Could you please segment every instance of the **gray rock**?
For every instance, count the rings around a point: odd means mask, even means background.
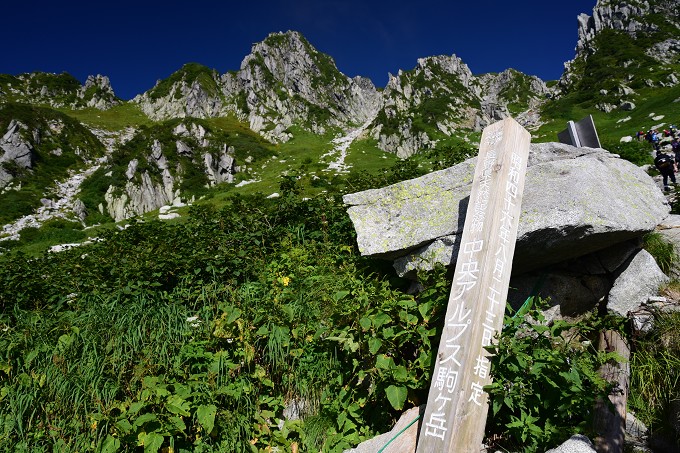
[[[163,206],[172,203],[179,195],[179,190],[175,191],[174,186],[174,178],[168,173],[163,174],[164,183],[153,182],[148,172],[144,172],[139,177],[139,182],[133,181],[128,181],[124,188],[120,189],[110,186],[104,197],[107,203],[106,209],[109,215],[116,221],[118,221],[158,209]]]
[[[645,437],[648,433],[648,429],[642,422],[637,419],[633,413],[628,412],[626,415],[626,424],[625,428],[626,432],[626,436],[629,436],[634,438],[641,439]]]
[[[662,235],[664,239],[673,244],[676,252],[680,251],[680,215],[674,214],[670,214],[662,223],[658,225],[656,231]],[[677,267],[672,270],[674,277],[680,277],[679,269]]]
[[[366,441],[354,448],[346,450],[342,453],[375,453],[382,450],[382,453],[415,453],[419,428],[419,423],[415,421],[420,414],[421,418],[425,409],[424,405],[420,407],[415,407],[403,413],[391,431],[388,432]],[[407,429],[404,432],[398,435],[403,429]]]
[[[637,309],[651,297],[658,294],[659,287],[671,280],[661,270],[652,256],[646,250],[642,250],[634,256],[617,277],[609,294],[607,307],[608,311],[627,318],[628,313]]]
[[[80,199],[76,199],[73,203],[73,212],[75,216],[79,219],[81,223],[84,223],[87,216],[87,209],[85,205]]]
[[[90,107],[102,110],[106,110],[121,103],[116,97],[112,88],[108,77],[99,74],[95,76],[89,75],[85,83],[77,92],[78,101],[74,102],[72,107],[76,108],[83,107]],[[96,88],[94,91],[90,88]],[[89,95],[88,99],[88,93],[94,93]]]
[[[180,156],[181,155],[192,157],[193,152],[190,146],[179,140],[176,141],[177,152]]]
[[[680,312],[680,304],[660,296],[652,296],[643,304],[639,307],[629,312],[629,316],[632,321],[632,327],[634,334],[644,334],[650,332],[654,327],[654,323],[659,314],[666,313]]]
[[[671,64],[675,62],[680,52],[680,40],[676,39],[667,39],[667,40],[654,44],[651,48],[646,51],[647,55],[664,64]]]
[[[638,167],[602,149],[578,148],[556,143],[531,144],[513,271],[516,275],[535,269],[592,253],[639,236],[654,229],[667,215],[669,210],[665,197],[651,177]],[[450,168],[387,187],[347,195],[343,198],[356,230],[361,254],[395,260],[395,267],[401,275],[412,274],[414,270],[431,267],[436,263],[450,265],[457,254],[456,247],[463,225],[475,163],[474,158]]]
[[[235,159],[233,155],[234,150],[232,146],[227,149],[226,144],[219,156],[219,160],[215,159],[213,155],[209,153],[204,154],[204,161],[205,171],[210,181],[210,186],[224,182],[232,183],[234,175],[236,172],[235,163]]]
[[[583,435],[578,434],[573,436],[557,448],[551,449],[546,451],[546,453],[592,453],[596,451],[592,443],[589,438]]]
[[[627,101],[625,101],[620,104],[620,109],[624,111],[631,111],[635,109],[637,107],[636,106],[633,102]]]
[[[526,274],[513,278],[510,283],[510,289],[507,300],[514,309],[518,309],[532,293],[534,289],[541,298],[549,300],[549,308],[554,308],[545,312],[548,321],[558,317],[562,318],[567,317],[574,318],[591,310],[606,297],[610,288],[609,279],[605,276],[571,274],[560,270],[538,274]]]
[[[34,155],[34,149],[30,142],[22,136],[22,131],[26,131],[28,127],[15,119],[11,120],[5,133],[0,139],[0,188],[4,187],[15,177],[4,167],[10,165],[18,167],[20,169],[30,169],[33,167]]]

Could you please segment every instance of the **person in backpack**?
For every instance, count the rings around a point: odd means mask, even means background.
[[[670,178],[673,184],[676,184],[674,160],[670,155],[664,153],[663,151],[659,150],[654,161],[655,166],[659,171],[663,178],[664,191],[669,191],[668,180]]]
[[[677,138],[673,138],[671,142],[671,149],[674,154],[675,161],[676,167],[676,171],[680,170],[678,166],[680,163],[680,142]]]
[[[653,130],[651,138],[651,142],[654,148],[657,152],[660,150],[660,141],[661,137],[657,130]]]

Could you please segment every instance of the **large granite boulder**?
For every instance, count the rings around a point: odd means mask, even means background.
[[[659,287],[669,282],[670,278],[663,273],[652,256],[646,250],[640,250],[627,264],[621,271],[609,293],[607,309],[618,316],[627,317],[628,313],[637,309],[658,293]]]
[[[578,148],[558,143],[531,144],[513,268],[514,275],[593,253],[652,231],[668,216],[669,206],[661,190],[644,170],[603,149]],[[455,261],[470,193],[476,159],[472,158],[453,167],[383,188],[346,195],[344,201],[357,232],[361,254],[394,260],[399,275],[411,275],[418,269],[429,269],[437,263],[451,265]]]

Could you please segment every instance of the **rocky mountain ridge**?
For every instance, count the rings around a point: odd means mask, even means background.
[[[299,32],[271,33],[266,39],[253,45],[251,53],[245,57],[239,70],[221,75],[200,65],[188,65],[170,77],[170,86],[159,85],[133,99],[150,118],[157,120],[189,116],[205,118],[234,114],[240,119],[248,122],[252,130],[275,142],[285,142],[291,138],[288,128],[297,124],[315,133],[324,133],[328,127],[345,128],[362,124],[375,110],[379,102],[378,92],[370,80],[363,78],[349,78],[339,71],[330,57],[317,51]]]
[[[29,104],[46,105],[56,108],[65,107],[75,109],[93,108],[101,110],[106,110],[123,102],[116,97],[108,77],[101,75],[90,75],[82,86],[77,79],[67,73],[57,74],[36,72],[22,74],[15,76],[0,74],[0,102],[17,102]]]
[[[127,108],[138,108],[156,124],[151,130],[134,132],[140,136],[120,144],[115,163],[105,164],[91,178],[100,178],[99,183],[85,182],[85,187],[104,186],[85,203],[87,210],[119,220],[195,195],[203,188],[232,180],[234,174],[254,162],[251,150],[262,150],[257,140],[244,142],[225,136],[204,146],[205,137],[180,137],[170,132],[185,118],[185,128],[195,127],[194,120],[235,117],[274,146],[290,141],[298,131],[334,136],[344,147],[338,158],[342,160],[352,142],[367,139],[381,150],[405,158],[429,149],[449,149],[492,122],[511,116],[531,131],[552,119],[545,112],[545,106],[555,106],[568,116],[575,97],[579,112],[595,107],[605,112],[634,109],[638,100],[648,97],[644,90],[670,88],[677,85],[680,72],[680,25],[673,14],[674,1],[622,1],[598,0],[592,16],[580,15],[575,59],[565,65],[565,72],[557,87],[549,87],[543,80],[509,69],[497,74],[475,75],[457,55],[419,58],[414,68],[391,75],[385,89],[377,89],[370,80],[362,77],[349,78],[339,71],[331,57],[318,51],[298,32],[273,33],[254,45],[237,70],[223,74],[192,62],[127,103]],[[0,105],[12,105],[16,102],[71,109],[109,109],[119,104],[107,76],[90,76],[83,85],[68,74],[35,73],[0,77]],[[30,122],[9,116],[2,121],[3,149],[0,179],[5,186],[17,174],[33,175],[33,163],[16,131],[22,130],[22,138],[41,133]],[[199,126],[209,135],[218,131],[204,122]],[[346,170],[343,161],[334,166]],[[191,180],[198,188],[189,188]]]
[[[680,83],[678,69],[680,62],[680,21],[677,14],[677,2],[665,0],[630,0],[622,1],[598,0],[591,15],[581,14],[578,18],[578,38],[573,59],[565,63],[565,70],[559,81],[560,94],[567,94],[576,90],[587,88],[597,90],[602,98],[610,98],[605,102],[596,103],[599,109],[606,112],[636,98],[636,89],[672,87]],[[602,64],[609,66],[609,71],[603,71]]]
[[[250,128],[273,142],[284,142],[292,138],[288,128],[296,126],[321,135],[330,129],[347,130],[372,120],[367,134],[379,141],[380,149],[405,157],[435,145],[439,139],[452,136],[457,129],[480,130],[485,125],[513,114],[526,119],[528,127],[537,125],[536,117],[526,114],[538,106],[549,91],[539,78],[525,75],[513,70],[476,77],[457,56],[437,56],[419,59],[416,68],[391,76],[385,90],[378,90],[369,79],[360,77],[350,78],[340,72],[331,57],[319,52],[297,32],[271,33],[266,39],[253,45],[251,53],[245,57],[238,71],[220,75],[215,71],[196,65],[186,66],[152,89],[132,99],[151,119],[158,120],[187,116],[206,118],[231,114],[249,122]],[[506,96],[510,90],[516,92],[511,96]]]

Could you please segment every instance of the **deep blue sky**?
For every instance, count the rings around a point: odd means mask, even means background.
[[[351,0],[195,0],[182,2],[115,0],[111,2],[71,0],[61,1],[12,0],[2,6],[0,73],[16,75],[31,71],[68,72],[83,82],[90,73],[109,76],[114,90],[120,98],[129,99],[151,88],[157,80],[167,77],[186,63],[197,62],[223,72],[237,70],[254,43],[261,41],[271,32],[294,30],[301,32],[314,47],[334,58],[339,69],[348,76],[362,75],[371,78],[377,86],[385,86],[389,73],[413,69],[419,57],[457,54],[476,75],[511,68],[549,80],[560,78],[564,62],[573,58],[577,37],[577,15],[584,12],[590,15],[597,0],[532,1],[484,0],[395,0],[391,1]]]

